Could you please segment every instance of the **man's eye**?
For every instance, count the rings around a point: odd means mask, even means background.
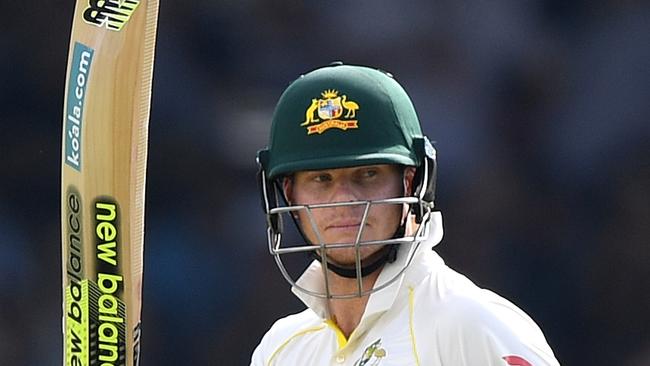
[[[371,178],[376,176],[377,174],[377,170],[373,169],[368,169],[363,172],[363,176],[366,178]]]
[[[313,177],[314,181],[319,182],[328,182],[332,179],[331,178],[328,174],[320,174]]]

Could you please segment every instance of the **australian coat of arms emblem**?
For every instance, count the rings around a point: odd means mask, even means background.
[[[313,98],[305,113],[305,120],[300,126],[307,126],[307,134],[321,134],[327,130],[332,128],[336,128],[344,131],[350,129],[354,129],[358,128],[358,122],[355,118],[359,106],[356,102],[347,99],[347,95],[339,95],[338,91],[331,89],[321,92],[322,99]]]

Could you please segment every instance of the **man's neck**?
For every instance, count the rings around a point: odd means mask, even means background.
[[[361,297],[356,297],[349,299],[330,299],[328,304],[330,315],[333,321],[337,324],[347,339],[360,323],[368,302],[370,295]],[[330,289],[332,294],[351,294],[358,291],[358,284],[356,278],[346,278],[329,271],[328,278]],[[382,267],[367,276],[363,277],[362,290],[364,292],[370,291],[374,286],[383,268]],[[413,215],[409,215],[406,225],[406,231],[407,235],[415,235],[419,226],[415,223],[415,219]]]
[[[356,297],[349,299],[330,299],[329,304],[330,314],[333,320],[338,326],[347,339],[357,327],[361,320],[370,296],[369,294],[361,297]],[[332,294],[348,294],[358,292],[357,278],[345,278],[330,272],[329,275],[329,280]],[[372,289],[382,269],[380,269],[363,278],[362,290],[365,292]]]

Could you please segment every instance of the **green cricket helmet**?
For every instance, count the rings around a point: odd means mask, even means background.
[[[414,106],[404,89],[389,73],[368,67],[348,65],[337,62],[302,75],[289,85],[278,101],[273,117],[268,148],[258,152],[259,179],[263,208],[267,216],[270,252],[274,255],[283,274],[293,286],[312,295],[323,296],[301,288],[288,276],[280,258],[281,254],[298,251],[311,251],[322,262],[324,270],[331,270],[342,276],[359,279],[380,268],[387,262],[394,260],[396,252],[388,253],[381,261],[352,268],[341,268],[317,256],[324,253],[328,243],[308,243],[304,246],[283,248],[281,244],[282,214],[294,211],[315,209],[318,205],[290,206],[283,194],[281,180],[293,172],[381,164],[392,164],[417,167],[412,197],[402,197],[387,203],[408,204],[418,223],[425,223],[434,206],[436,163],[435,149],[423,134]],[[405,240],[403,228],[384,244],[391,248]],[[346,204],[370,205],[388,202],[360,202]],[[410,242],[423,239],[418,235],[406,239]],[[368,244],[358,240],[351,247]],[[326,292],[325,297],[336,297]],[[359,290],[356,296],[365,295]],[[419,225],[423,229],[429,225]]]

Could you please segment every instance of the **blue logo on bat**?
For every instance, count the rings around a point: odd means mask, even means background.
[[[65,163],[78,171],[81,171],[82,133],[83,112],[85,104],[86,89],[89,77],[94,51],[93,49],[80,43],[76,42],[74,46],[71,68],[69,75],[68,85],[65,129]]]

